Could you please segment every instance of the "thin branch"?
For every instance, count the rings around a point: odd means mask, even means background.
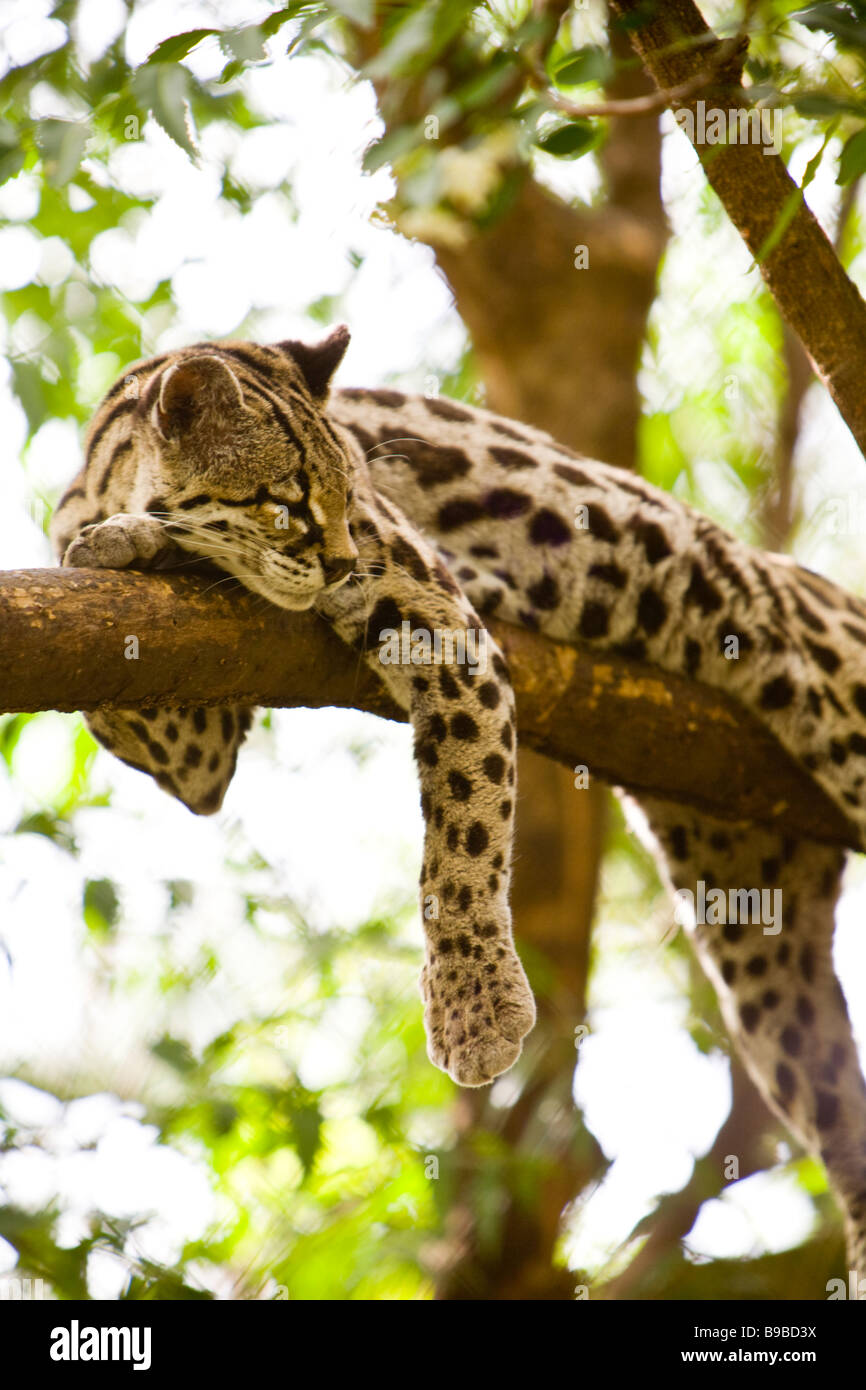
[[[861,387],[866,373],[866,305],[841,265],[832,246],[779,157],[767,145],[745,142],[717,144],[701,139],[701,121],[691,121],[692,137],[709,181],[756,260],[783,317],[800,338],[862,452],[866,453],[866,395]],[[670,91],[703,74],[706,48],[696,53],[694,42],[722,47],[691,0],[673,0],[647,7],[644,0],[611,0],[611,11],[627,26],[631,42],[660,91]],[[707,88],[706,97],[720,96],[731,109],[748,108],[748,95],[741,85],[738,56],[718,66],[719,89]],[[674,105],[696,114],[696,100],[678,100]]]
[[[610,99],[594,103],[576,103],[550,87],[546,72],[533,69],[534,79],[554,108],[574,119],[610,117],[639,117],[661,112],[670,106],[682,103],[706,89],[717,73],[720,63],[716,62],[710,67],[678,86],[661,90],[638,97],[626,99]],[[726,53],[721,55],[722,63],[728,57]]]
[[[735,1055],[731,1062],[732,1097],[731,1108],[709,1151],[695,1162],[690,1178],[679,1191],[662,1195],[654,1211],[638,1222],[623,1245],[646,1233],[649,1237],[625,1269],[602,1286],[601,1295],[605,1300],[653,1297],[664,1278],[666,1263],[692,1228],[703,1203],[719,1196],[727,1186],[730,1157],[736,1156],[738,1163],[738,1179],[744,1179],[767,1167],[772,1132],[778,1129],[778,1123]]]
[[[233,584],[202,576],[48,569],[0,573],[0,711],[29,711],[239,703],[284,706],[346,706],[405,720],[373,672],[344,646],[318,614],[279,611]],[[601,780],[693,805],[721,817],[769,823],[790,833],[858,848],[857,830],[761,724],[729,697],[709,687],[590,647],[563,645],[503,623],[489,624],[508,657],[517,698],[521,737],[528,746],[571,767],[584,763]]]
[[[719,43],[711,33],[692,37],[687,42],[691,49],[713,47],[710,62],[682,83],[635,98],[581,104],[572,102],[555,90],[551,89],[546,71],[536,63],[530,65],[530,77],[539,89],[543,89],[553,105],[565,114],[577,119],[592,117],[637,117],[661,112],[669,106],[685,102],[698,95],[713,83],[724,67],[739,55],[744,58],[748,42],[747,32],[755,6],[754,0],[749,0],[742,20],[735,33]]]

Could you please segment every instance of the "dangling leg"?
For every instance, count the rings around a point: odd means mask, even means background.
[[[690,892],[700,904],[702,882],[707,919],[688,929],[700,962],[718,993],[726,1023],[748,1069],[768,1103],[799,1139],[822,1159],[844,1216],[850,1268],[866,1279],[866,1086],[860,1068],[844,997],[832,964],[832,939],[844,857],[839,850],[753,826],[743,828],[664,802],[644,798],[639,802],[663,848],[673,888]],[[744,912],[744,890],[764,890],[762,920]],[[721,889],[728,907],[722,914],[712,889]]]
[[[84,716],[86,724],[98,741],[117,757],[135,769],[150,774],[161,788],[177,798],[196,814],[207,815],[219,810],[235,769],[238,750],[252,722],[252,710],[242,706],[221,706],[217,708],[160,706],[152,709],[94,711]]]

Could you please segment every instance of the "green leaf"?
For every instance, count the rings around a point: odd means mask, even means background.
[[[158,72],[155,98],[151,109],[155,118],[182,149],[194,158],[198,154],[191,132],[189,109],[189,76],[181,66],[169,66]]]
[[[306,1173],[311,1170],[320,1146],[320,1136],[323,1118],[316,1102],[291,1107],[289,1118],[293,1141],[301,1163]]]
[[[224,67],[220,75],[216,80],[218,85],[225,85],[240,75],[245,71],[245,66],[243,62],[238,59],[231,59]]]
[[[48,812],[37,812],[22,818],[13,828],[13,833],[20,834],[32,833],[44,836],[63,849],[73,854],[77,853],[77,845],[66,822]]]
[[[0,722],[0,756],[11,771],[14,751],[26,725],[38,716],[31,713],[19,713],[3,718]]]
[[[173,911],[181,907],[190,905],[194,899],[195,885],[189,880],[185,879],[167,880],[166,885],[170,895],[170,906]]]
[[[755,258],[757,264],[763,263],[779,244],[784,236],[789,226],[796,216],[804,197],[804,191],[815,178],[828,145],[834,134],[837,122],[835,120],[826,131],[822,145],[806,166],[800,188],[795,188],[786,200],[773,228],[760,248]]]
[[[384,43],[362,71],[363,76],[373,78],[417,74],[431,68],[439,55],[454,41],[463,38],[474,6],[470,0],[439,0],[435,3],[425,0],[421,4],[394,6],[383,30]]]
[[[837,97],[828,92],[793,92],[786,98],[799,114],[811,118],[822,119],[847,113],[862,117],[866,111],[863,101],[844,96]]]
[[[513,83],[517,66],[515,55],[508,53],[500,53],[483,69],[455,92],[452,99],[455,109],[452,114],[448,109],[449,99],[442,100],[436,107],[436,115],[445,109],[446,115],[445,124],[451,124],[462,112],[482,107],[488,107]]]
[[[827,1191],[827,1182],[826,1171],[821,1163],[808,1154],[800,1158],[792,1160],[790,1166],[796,1176],[800,1186],[811,1195],[821,1195]]]
[[[850,137],[843,148],[839,163],[837,183],[841,185],[848,184],[858,177],[866,173],[866,127]]]
[[[387,43],[366,66],[363,74],[370,78],[394,76],[409,71],[428,50],[433,32],[433,6],[418,6],[410,9],[399,22]]]
[[[857,6],[826,4],[814,4],[803,10],[792,13],[789,18],[798,22],[812,31],[822,30],[834,36],[840,45],[859,50],[866,50],[866,24],[856,22],[851,10]]]
[[[371,173],[386,164],[395,162],[412,149],[422,140],[418,126],[401,126],[388,132],[385,136],[368,147],[363,158],[363,169],[365,173]]]
[[[366,29],[371,27],[375,16],[375,0],[334,0],[332,8],[352,23]]]
[[[46,180],[56,187],[64,186],[77,172],[91,130],[86,122],[75,122],[57,119],[47,119],[37,123],[36,138],[43,157]]]
[[[26,153],[21,149],[14,149],[0,154],[0,184],[17,175],[24,166],[26,159]]]
[[[604,49],[595,45],[589,45],[565,55],[557,65],[554,74],[555,84],[560,87],[576,86],[587,83],[604,84],[612,75],[614,67],[610,54]]]
[[[589,151],[596,142],[598,134],[598,126],[586,120],[577,120],[556,127],[536,137],[535,143],[547,153],[562,158],[575,158]]]
[[[639,455],[641,462],[641,473],[655,485],[669,491],[673,489],[678,477],[688,468],[688,460],[677,438],[670,413],[666,412],[642,415],[639,427]]]
[[[151,1045],[150,1050],[153,1055],[166,1063],[179,1073],[186,1074],[196,1069],[197,1062],[188,1043],[184,1040],[174,1038],[165,1034],[161,1039]]]
[[[198,152],[191,135],[189,109],[190,87],[190,74],[180,64],[160,63],[148,63],[136,72],[131,85],[135,95],[142,107],[148,110],[171,138],[189,155],[195,159]]]
[[[18,173],[23,166],[27,157],[27,152],[24,146],[23,131],[10,121],[0,119],[0,184]]]
[[[759,249],[755,257],[756,264],[762,264],[773,251],[777,248],[798,212],[803,201],[803,193],[801,189],[795,187],[788,196],[770,232]]]
[[[244,64],[260,62],[267,58],[265,43],[266,36],[262,32],[261,25],[249,25],[239,28],[225,31],[220,37],[221,46],[232,55],[234,59]]]
[[[49,1236],[56,1214],[55,1208],[45,1208],[34,1212],[13,1205],[2,1205],[0,1209],[0,1235],[12,1244],[18,1243],[23,1235],[39,1234],[45,1239]]]
[[[17,360],[13,359],[11,363],[12,383],[15,394],[27,417],[28,429],[31,434],[36,432],[48,416],[44,394],[44,383],[42,375],[37,364],[26,360]]]
[[[516,51],[524,50],[538,44],[545,44],[550,38],[550,18],[542,13],[536,14],[530,13],[516,28],[512,29],[509,35],[509,45]]]
[[[769,81],[773,73],[773,69],[769,63],[751,54],[746,61],[745,70],[750,78],[753,85],[760,83],[765,83]]]
[[[837,122],[833,122],[825,134],[821,147],[809,161],[806,166],[800,186],[803,191],[812,183],[817,174],[827,147],[834,134]]]
[[[157,64],[177,62],[184,57],[206,37],[222,34],[220,30],[212,27],[206,27],[191,30],[170,37],[162,41],[148,56],[146,63],[151,64]]]
[[[101,935],[107,935],[116,924],[119,916],[120,906],[116,888],[109,879],[87,880],[85,885],[83,899],[83,917],[88,930]]]
[[[282,26],[299,15],[303,11],[307,11],[308,19],[318,14],[325,15],[326,7],[322,4],[310,3],[306,0],[295,0],[295,3],[291,3],[274,12],[258,25],[264,37],[268,38],[274,36]],[[334,5],[333,8],[342,10],[340,6]]]

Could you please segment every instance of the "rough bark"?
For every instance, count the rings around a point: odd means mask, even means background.
[[[785,320],[799,336],[862,452],[866,453],[866,396],[861,388],[866,362],[866,304],[842,267],[828,237],[806,205],[780,157],[756,143],[705,144],[696,138],[694,142],[710,183],[750,251],[757,258],[794,207],[793,216],[774,246],[760,261],[760,270]],[[668,0],[648,6],[644,0],[611,0],[611,12],[626,24],[632,44],[659,89],[672,89],[713,68],[720,44],[691,0]],[[696,111],[698,99],[727,110],[749,107],[748,95],[739,78],[744,49],[715,71],[705,90],[684,102],[673,102],[674,109]]]
[[[506,216],[459,252],[437,247],[437,258],[454,289],[456,301],[472,337],[492,409],[546,429],[564,443],[615,465],[633,468],[635,435],[639,414],[636,374],[647,314],[654,298],[656,267],[666,239],[662,222],[632,215],[611,203],[597,210],[570,208],[528,180]],[[589,268],[580,271],[573,266],[575,246],[588,247]]]
[[[315,614],[279,612],[239,588],[230,593],[205,576],[44,569],[0,573],[0,710],[86,710],[106,706],[135,708],[169,702],[190,705],[246,702],[282,706],[352,706],[392,718],[404,719],[376,678]],[[521,736],[532,748],[570,766],[585,762],[601,779],[701,807],[723,817],[764,821],[824,841],[856,845],[854,827],[758,723],[721,691],[611,655],[563,645],[497,621],[489,625],[508,656],[517,697]],[[138,638],[138,659],[126,658],[130,637]]]

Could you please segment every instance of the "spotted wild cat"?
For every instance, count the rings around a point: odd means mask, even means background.
[[[321,345],[209,343],[159,355],[131,368],[102,401],[88,432],[85,466],[57,509],[52,538],[64,565],[116,568],[170,563],[190,553],[206,558],[279,607],[316,609],[370,664],[412,721],[426,832],[421,888],[427,946],[422,981],[430,1056],[461,1084],[481,1085],[512,1065],[535,1018],[532,998],[512,941],[508,897],[515,786],[515,704],[505,662],[491,639],[483,677],[460,663],[421,667],[380,661],[382,633],[402,627],[472,635],[490,614],[556,639],[607,648],[724,689],[755,713],[846,814],[866,845],[866,604],[781,556],[754,551],[687,506],[630,474],[577,456],[537,430],[462,404],[381,389],[328,391],[349,336],[339,328]],[[647,797],[640,799],[676,888],[780,888],[783,921],[772,936],[750,922],[698,923],[689,933],[750,1072],[776,1112],[824,1161],[845,1216],[852,1266],[866,1275],[866,1091],[831,954],[834,910],[844,861],[840,851],[765,827],[740,825]],[[200,814],[218,810],[252,715],[247,708],[104,710],[87,717],[96,738]],[[740,656],[727,659],[733,636]]]

